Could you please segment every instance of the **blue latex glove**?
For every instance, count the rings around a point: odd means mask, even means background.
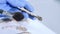
[[[0,9],[5,10],[3,11],[7,11],[12,8],[10,6],[6,4],[6,0],[0,0]]]
[[[13,7],[20,7],[20,8],[23,7],[31,12],[34,10],[33,7],[26,0],[1,0],[1,2],[0,2],[0,6],[2,6],[1,8],[6,11],[9,11],[10,13],[13,13],[18,11],[21,11]],[[25,18],[30,18],[33,19],[34,17],[24,12],[21,13],[24,15]],[[1,5],[1,3],[3,4]],[[12,7],[10,5],[12,5]],[[7,2],[9,2],[7,3]],[[8,4],[8,3],[10,3]],[[7,4],[6,4],[7,3]]]
[[[0,17],[7,17],[7,15],[0,14]]]
[[[9,18],[9,16],[2,14],[0,14],[0,19],[4,19]]]
[[[0,0],[0,9],[5,10],[3,11],[7,11],[11,9],[11,7],[10,6],[6,4],[6,0]],[[3,14],[0,14],[0,17],[1,19],[8,18],[8,16]]]

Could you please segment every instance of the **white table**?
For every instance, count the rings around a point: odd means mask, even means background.
[[[8,23],[0,23],[0,34],[15,34],[21,32],[17,30],[15,28],[7,29],[5,27],[5,29],[2,27],[7,26],[13,25],[11,26],[17,26],[22,25],[26,27],[28,32],[30,32],[32,34],[57,34],[51,30],[40,22],[41,21],[35,20],[28,19],[28,21],[21,21],[18,23],[14,23],[17,21],[13,21]],[[26,23],[27,22],[29,23]]]

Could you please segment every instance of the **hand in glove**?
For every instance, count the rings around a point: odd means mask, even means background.
[[[25,12],[23,12],[19,10],[16,8],[14,7],[18,7],[22,8],[22,7],[31,12],[33,12],[34,8],[30,5],[30,3],[25,0],[7,0],[8,3],[7,4],[11,7],[12,7],[9,12],[11,13],[20,12],[24,15],[24,18],[29,18],[34,19],[34,16],[32,16],[28,14]]]

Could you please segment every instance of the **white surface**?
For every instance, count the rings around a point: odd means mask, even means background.
[[[60,34],[60,2],[57,0],[29,0],[29,1],[33,6],[35,9],[35,13],[38,14],[38,15],[43,17],[43,19],[42,23],[52,30],[58,34]]]
[[[34,20],[28,19],[28,21],[24,21],[24,20],[17,23],[15,22],[17,21],[13,21],[6,23],[0,23],[0,30],[0,34],[15,34],[21,31],[16,30],[14,27],[17,26],[23,25],[24,26],[28,29],[28,33],[29,32],[32,34],[55,34],[55,32],[54,32],[48,28],[39,21],[38,20]],[[1,29],[2,27],[6,27],[7,26],[10,28],[8,29],[9,28]],[[14,26],[13,27],[12,29],[10,26]]]

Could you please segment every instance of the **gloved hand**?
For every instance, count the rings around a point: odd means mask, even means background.
[[[0,20],[5,21],[11,21],[10,17],[6,15],[2,14],[0,14]]]
[[[20,11],[21,13],[21,11],[14,7],[21,7],[19,8],[23,7],[31,12],[33,12],[34,8],[25,0],[7,0],[8,3],[7,4],[12,8],[8,11],[11,13],[17,12]],[[25,18],[29,18],[34,19],[34,16],[32,16],[26,13],[27,12],[22,12],[22,14],[23,14]]]

